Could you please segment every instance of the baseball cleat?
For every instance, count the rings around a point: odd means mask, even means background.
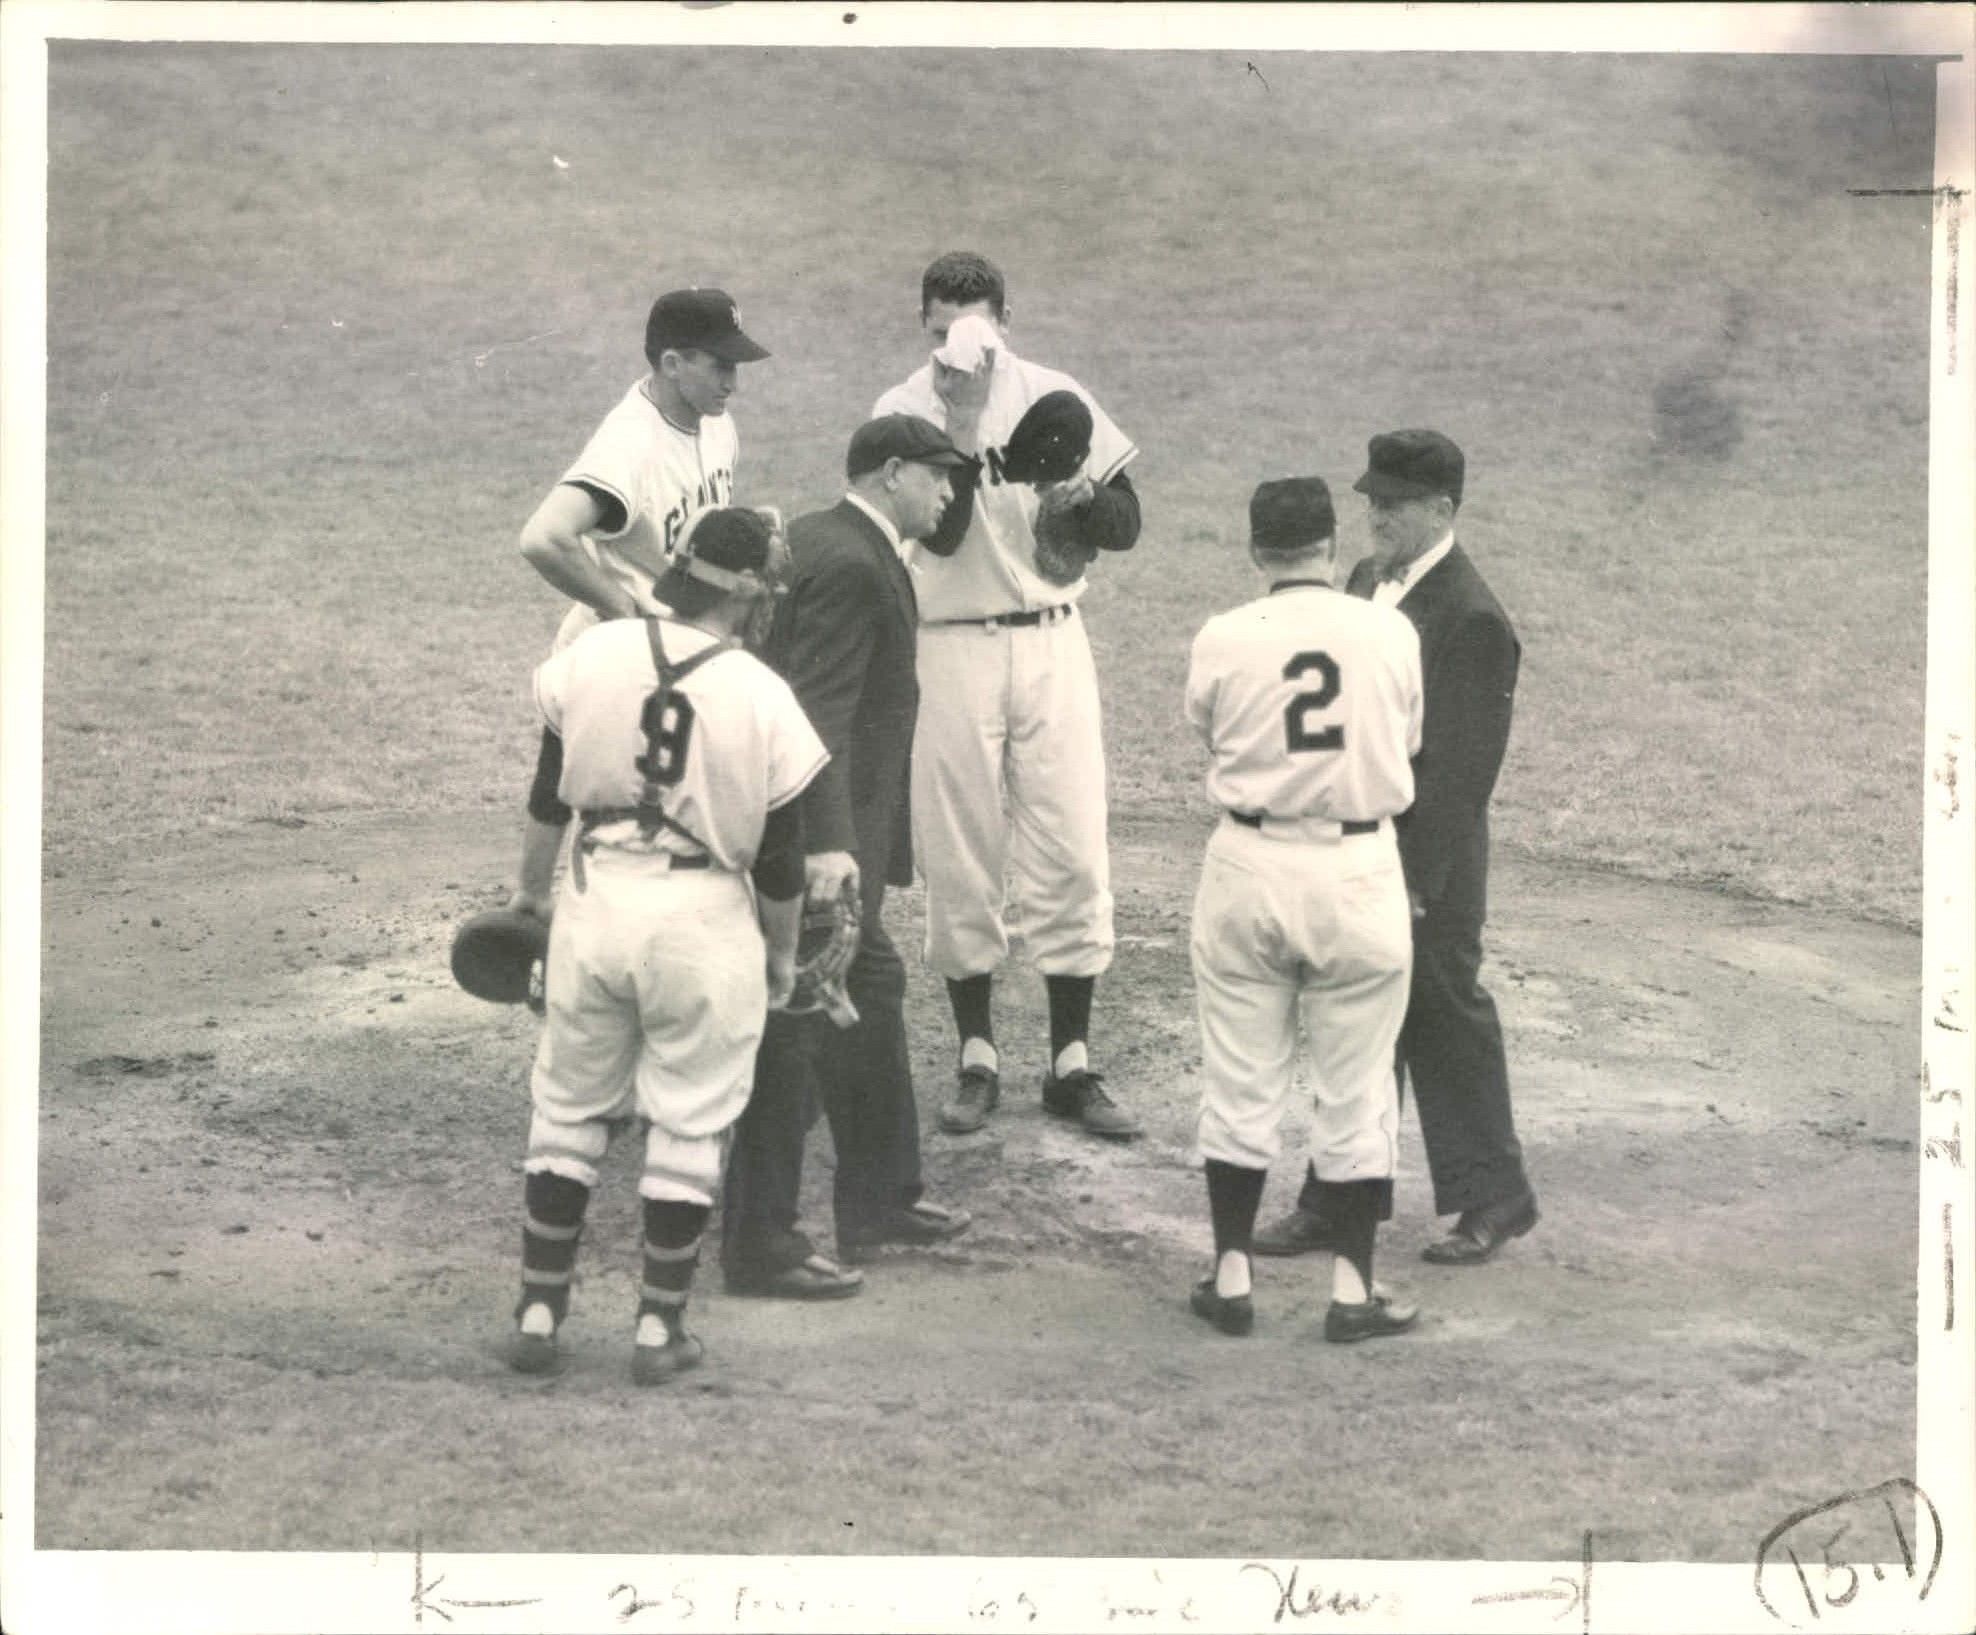
[[[960,1069],[954,1096],[939,1112],[938,1121],[944,1131],[959,1134],[973,1133],[983,1128],[999,1101],[999,1076],[994,1070],[979,1065]]]
[[[517,1372],[539,1375],[555,1372],[561,1365],[554,1318],[548,1306],[539,1302],[528,1305],[522,1312],[507,1351],[508,1364]]]
[[[1530,1231],[1540,1218],[1534,1194],[1527,1187],[1517,1196],[1499,1203],[1463,1212],[1449,1235],[1425,1247],[1421,1257],[1432,1264],[1467,1265],[1486,1263],[1505,1243]]]
[[[1046,1111],[1058,1117],[1077,1121],[1090,1133],[1110,1139],[1130,1139],[1142,1134],[1139,1120],[1119,1105],[1104,1088],[1101,1074],[1080,1070],[1059,1078],[1053,1073],[1046,1074],[1042,1086],[1042,1100]]]
[[[662,1385],[680,1374],[698,1367],[704,1357],[704,1347],[698,1338],[686,1332],[682,1317],[669,1324],[655,1312],[641,1316],[634,1345],[631,1373],[633,1383],[640,1387]]]
[[[1348,1343],[1370,1338],[1400,1334],[1414,1328],[1419,1316],[1418,1306],[1410,1304],[1398,1304],[1385,1292],[1376,1292],[1364,1303],[1331,1302],[1325,1318],[1324,1338],[1331,1343]]]
[[[1293,1208],[1282,1217],[1257,1230],[1251,1239],[1251,1248],[1254,1254],[1276,1257],[1290,1257],[1325,1251],[1335,1251],[1336,1243],[1331,1225],[1326,1219],[1299,1206]]]
[[[1215,1289],[1215,1279],[1211,1274],[1195,1284],[1190,1297],[1190,1308],[1194,1314],[1209,1322],[1222,1333],[1238,1337],[1250,1335],[1254,1324],[1254,1310],[1251,1296],[1220,1296]]]

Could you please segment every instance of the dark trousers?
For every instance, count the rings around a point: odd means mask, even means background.
[[[1454,1214],[1495,1204],[1519,1195],[1527,1186],[1520,1143],[1515,1132],[1502,1031],[1494,1001],[1480,983],[1481,921],[1464,917],[1448,921],[1432,914],[1416,923],[1413,972],[1408,1011],[1399,1039],[1398,1057],[1406,1079],[1411,1081],[1438,1214]],[[1314,1171],[1309,1171],[1299,1199],[1300,1206],[1317,1214],[1324,1210]]]
[[[835,1229],[841,1236],[921,1197],[919,1126],[903,1017],[905,963],[882,926],[883,879],[866,876],[859,948],[844,984],[861,1020],[841,1030],[820,1014],[793,1017],[771,1012],[758,1056],[750,1101],[735,1129],[723,1194],[722,1263],[729,1268],[773,1272],[800,1263],[814,1248],[797,1224],[805,1139],[819,1104],[830,1125],[837,1161],[834,1190]]]

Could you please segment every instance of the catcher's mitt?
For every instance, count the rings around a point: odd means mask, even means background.
[[[858,1012],[844,991],[843,981],[859,944],[859,906],[854,887],[833,902],[805,904],[798,940],[794,991],[781,1009],[792,1016],[824,1011],[838,1028],[848,1027],[858,1022]]]
[[[1006,481],[1043,485],[1063,481],[1079,473],[1090,453],[1093,425],[1090,409],[1077,393],[1061,388],[1045,394],[1030,405],[1012,431],[1003,451],[1003,475]]]
[[[451,967],[458,984],[471,995],[498,1004],[526,1004],[539,1015],[544,1011],[544,972],[549,942],[549,925],[534,915],[507,907],[476,914],[457,931],[451,950]]]

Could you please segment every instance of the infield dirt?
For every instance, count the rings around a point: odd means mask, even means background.
[[[1131,1147],[1101,1146],[1043,1116],[1033,1093],[1044,1023],[1033,974],[1004,985],[1008,1095],[988,1132],[957,1140],[930,1128],[948,1067],[938,989],[917,970],[911,1002],[931,1189],[976,1211],[975,1230],[950,1249],[881,1260],[860,1299],[820,1309],[728,1299],[709,1276],[696,1308],[710,1366],[676,1392],[636,1393],[626,1378],[636,1256],[635,1175],[616,1147],[584,1247],[568,1371],[547,1386],[510,1375],[499,1360],[515,1275],[531,1017],[478,1004],[450,985],[447,928],[499,894],[511,824],[272,828],[134,863],[108,893],[77,877],[48,883],[42,1124],[40,1543],[75,1548],[436,1549],[1547,1558],[1594,1526],[1605,1559],[1736,1560],[1808,1491],[1882,1481],[1913,1459],[1915,937],[1807,911],[1510,858],[1500,869],[1490,971],[1507,1023],[1521,1124],[1546,1218],[1487,1269],[1443,1271],[1417,1261],[1433,1222],[1412,1119],[1381,1274],[1424,1304],[1416,1336],[1349,1350],[1320,1342],[1328,1262],[1264,1263],[1256,1338],[1230,1342],[1187,1316],[1183,1296],[1206,1260],[1205,1206],[1188,1156],[1198,1060],[1184,938],[1201,830],[1121,828],[1120,960],[1101,992],[1098,1053],[1149,1132]],[[830,1142],[818,1129],[808,1177],[808,1222],[827,1231]],[[1287,1202],[1295,1177],[1293,1138],[1270,1195]],[[891,918],[911,941],[918,902],[906,893]]]

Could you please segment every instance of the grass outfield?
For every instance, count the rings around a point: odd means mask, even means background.
[[[532,734],[524,682],[558,609],[512,546],[521,520],[637,370],[641,316],[655,289],[692,280],[725,284],[776,357],[743,373],[741,493],[797,510],[829,501],[846,432],[917,359],[916,273],[941,247],[980,247],[1010,271],[1017,347],[1078,374],[1138,441],[1147,533],[1131,557],[1105,563],[1088,604],[1107,698],[1115,808],[1152,821],[1199,809],[1198,756],[1171,752],[1187,643],[1205,613],[1250,591],[1239,549],[1248,492],[1262,477],[1315,470],[1345,488],[1373,429],[1431,422],[1465,445],[1472,471],[1462,536],[1517,619],[1527,656],[1496,829],[1509,848],[1918,923],[1925,539],[1927,201],[1847,194],[1930,180],[1932,69],[1902,60],[853,53],[55,45],[51,46],[46,831],[51,868],[104,868],[120,848],[248,822],[514,807]],[[1346,496],[1346,555],[1364,548],[1363,512]]]

